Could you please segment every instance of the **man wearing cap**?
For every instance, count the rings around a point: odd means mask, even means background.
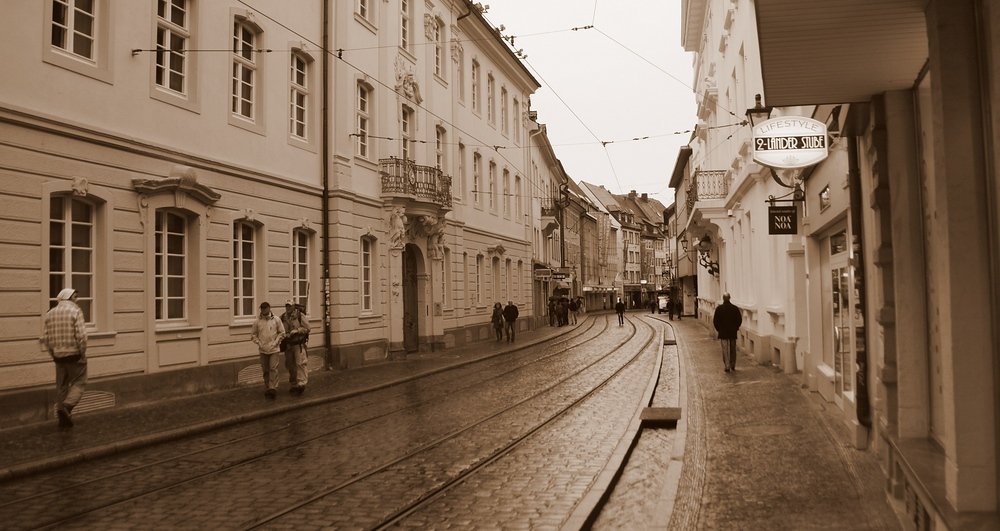
[[[290,393],[299,395],[304,392],[308,379],[307,356],[306,344],[309,333],[309,326],[303,314],[304,305],[294,304],[290,299],[285,302],[285,311],[281,318],[283,326],[287,333],[283,341],[285,358],[285,366],[289,373]]]
[[[285,334],[281,320],[271,313],[269,302],[262,302],[260,306],[260,314],[253,324],[251,331],[251,341],[258,345],[263,378],[266,389],[265,398],[274,399],[277,393],[278,379],[278,353],[280,353],[280,343]]]
[[[730,293],[723,294],[723,303],[716,308],[713,318],[713,323],[718,333],[718,336],[722,343],[723,359],[725,367],[725,372],[735,371],[736,355],[736,342],[738,331],[742,323],[742,317],[740,309],[730,302]]]
[[[56,365],[57,411],[60,428],[69,428],[73,426],[71,415],[72,409],[76,406],[83,394],[87,378],[87,363],[86,359],[87,335],[84,315],[77,303],[77,292],[70,287],[60,291],[56,298],[57,304],[47,312],[44,318],[44,331],[40,339],[41,345],[48,350]]]

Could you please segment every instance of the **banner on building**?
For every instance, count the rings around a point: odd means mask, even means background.
[[[772,205],[768,207],[768,222],[770,235],[788,235],[797,234],[797,205]]]

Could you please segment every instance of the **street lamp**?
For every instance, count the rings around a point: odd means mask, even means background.
[[[773,110],[773,106],[762,106],[762,97],[759,93],[755,95],[755,106],[746,110],[747,121],[751,127],[752,127],[769,119]]]

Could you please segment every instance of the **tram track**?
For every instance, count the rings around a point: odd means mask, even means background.
[[[106,509],[141,498],[196,482],[231,469],[251,465],[255,462],[290,449],[378,419],[422,406],[438,397],[433,395],[430,400],[384,412],[342,428],[323,432],[305,439],[299,439],[292,443],[268,449],[248,458],[238,459],[216,468],[178,480],[174,480],[128,497],[97,505],[42,523],[43,526],[53,527],[72,522],[81,515]],[[240,444],[248,444],[253,440],[294,428],[295,425],[313,423],[325,418],[327,414],[321,413],[306,419],[302,419],[262,432],[239,437],[165,459],[144,464],[64,487],[13,499],[0,505],[0,514],[5,507],[15,506],[22,507],[26,502],[39,501],[46,496],[53,497],[69,490],[78,491],[96,483],[113,481],[116,477],[141,473],[146,469],[167,466],[175,462],[190,460],[196,456]],[[539,349],[545,351],[545,355],[531,359],[490,377],[495,379],[566,353],[599,337],[607,330],[608,319],[593,319],[588,327],[537,345]],[[471,366],[480,367],[490,363],[501,363],[510,365],[519,352],[514,351],[478,360]],[[603,321],[603,327],[593,337],[589,332],[595,328],[597,321]],[[482,385],[483,381],[468,383],[463,389],[476,385]]]
[[[641,356],[656,336],[653,332],[632,354],[626,355],[627,359],[590,389],[548,415],[529,429],[521,433],[487,455],[483,456],[453,477],[447,478],[435,486],[379,520],[368,528],[383,529],[391,526],[431,503],[452,488],[511,453],[529,439],[565,416],[568,412],[596,394]],[[502,415],[508,414],[520,406],[537,399],[601,363],[621,354],[618,349],[630,342],[637,335],[637,327],[630,321],[632,329],[627,338],[621,341],[606,354],[590,362],[586,366],[554,383],[547,388],[530,396],[511,406],[460,430],[415,450],[407,455],[345,483],[314,494],[309,498],[253,523],[248,529],[267,528],[268,524],[278,521],[281,517],[323,500],[354,484],[367,480],[388,469],[399,464]]]

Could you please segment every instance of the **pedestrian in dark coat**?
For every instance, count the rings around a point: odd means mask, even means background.
[[[503,310],[503,317],[506,324],[506,334],[508,342],[513,342],[515,338],[515,333],[516,329],[515,322],[520,312],[515,304],[509,300],[507,305]]]
[[[503,339],[504,323],[504,317],[503,308],[500,302],[495,302],[492,312],[491,323],[494,329],[497,341],[498,343]]]
[[[713,323],[722,344],[723,355],[723,359],[725,367],[725,372],[735,371],[736,353],[736,342],[738,331],[742,323],[742,317],[740,309],[730,302],[730,295],[727,293],[723,295],[723,303],[716,308],[713,319]]]
[[[556,303],[554,299],[550,297],[548,304],[548,308],[549,326],[556,326],[557,312],[557,307]]]
[[[568,306],[568,314],[572,324],[577,324],[577,316],[578,304],[576,299],[571,299]]]
[[[623,326],[624,322],[625,305],[620,297],[615,306],[615,310],[618,316],[619,326]]]

